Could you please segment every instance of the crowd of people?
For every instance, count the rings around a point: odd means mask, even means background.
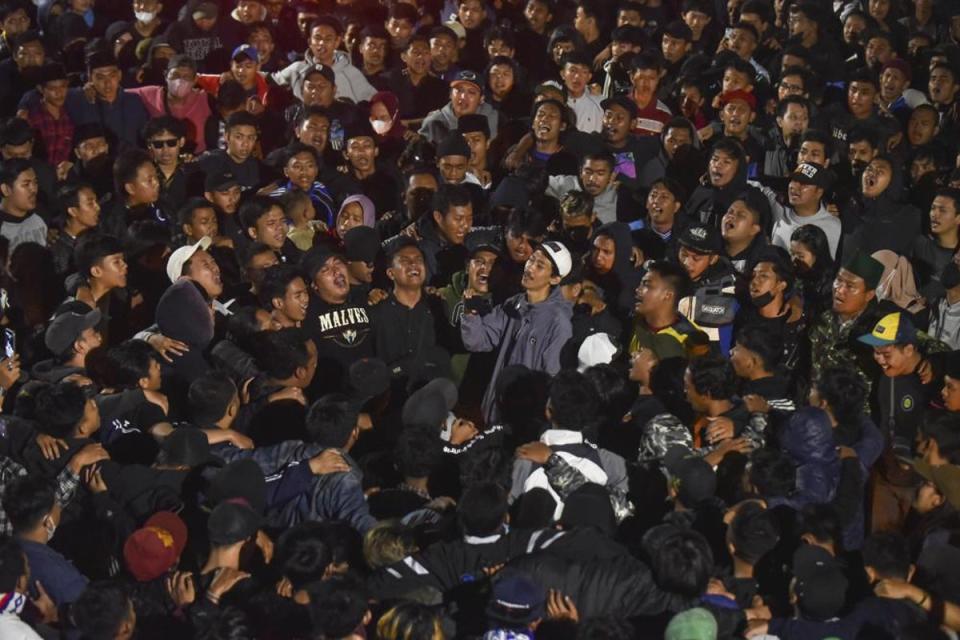
[[[960,2],[950,0],[0,0],[0,640],[255,639],[504,640],[923,639],[958,638],[960,622]]]

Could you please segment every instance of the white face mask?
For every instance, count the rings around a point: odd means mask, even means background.
[[[377,134],[382,135],[386,133],[390,130],[392,126],[392,122],[387,121],[377,120],[371,119],[370,122],[372,127]]]
[[[168,89],[170,94],[178,98],[183,98],[187,96],[193,88],[193,84],[191,81],[183,79],[176,79],[168,81]]]
[[[134,13],[136,20],[145,23],[149,23],[157,16],[157,12],[151,12],[139,11]]]

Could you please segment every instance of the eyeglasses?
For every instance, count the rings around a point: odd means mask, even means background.
[[[171,138],[172,139],[153,140],[149,142],[150,146],[155,149],[159,150],[165,147],[170,148],[177,146],[179,140],[175,138]]]

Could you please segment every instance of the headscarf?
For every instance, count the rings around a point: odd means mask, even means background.
[[[375,205],[369,197],[361,194],[357,194],[346,197],[338,210],[337,219],[346,206],[354,202],[359,203],[362,209],[363,226],[374,227],[376,220],[376,212]]]
[[[406,132],[406,128],[399,116],[399,99],[395,94],[389,91],[379,91],[372,96],[369,102],[371,107],[375,104],[379,102],[383,104],[390,115],[393,125],[385,134],[377,134],[377,141],[381,142],[388,139],[397,138],[402,138]]]

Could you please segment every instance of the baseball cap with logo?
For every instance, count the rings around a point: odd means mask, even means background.
[[[709,226],[699,224],[695,224],[686,228],[679,236],[679,243],[683,246],[695,252],[702,254],[713,254],[720,253],[722,246],[722,241],[718,230]]]
[[[478,76],[474,71],[468,70],[460,70],[450,83],[451,87],[455,87],[459,84],[470,84],[482,91],[482,88]]]
[[[231,56],[231,60],[235,61],[240,58],[244,57],[256,63],[260,63],[259,54],[256,48],[249,44],[243,44],[236,47],[233,51]]]
[[[205,250],[209,248],[212,242],[211,238],[205,236],[195,243],[191,245],[187,245],[179,248],[169,256],[166,267],[166,272],[171,282],[176,282],[182,275],[184,264],[199,250]]]
[[[554,266],[557,274],[560,278],[566,277],[570,272],[572,268],[572,258],[568,249],[561,243],[554,241],[546,241],[540,245],[539,249],[543,251]]]
[[[874,327],[871,333],[860,336],[858,341],[874,347],[881,347],[891,345],[898,345],[915,344],[917,340],[917,334],[912,322],[901,312],[894,312],[883,317]]]
[[[141,529],[134,531],[124,543],[123,553],[125,565],[132,576],[139,582],[149,582],[164,575],[175,566],[187,543],[188,531],[185,523],[177,514],[167,511],[161,511],[150,517]]]
[[[720,95],[719,101],[721,108],[727,104],[736,101],[741,101],[748,105],[752,111],[756,111],[756,97],[753,93],[742,90],[732,90]]]
[[[824,189],[829,187],[831,182],[829,170],[824,167],[814,163],[801,163],[796,168],[790,177],[790,181],[811,185]]]

